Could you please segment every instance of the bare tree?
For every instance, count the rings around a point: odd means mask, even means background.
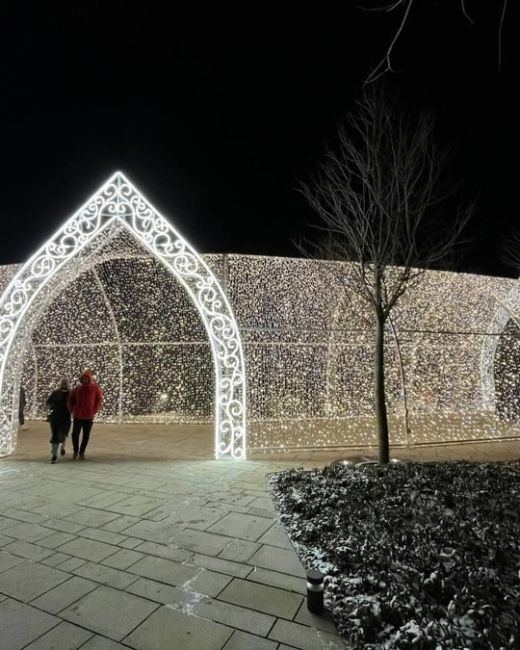
[[[384,349],[386,324],[399,298],[420,280],[425,268],[435,267],[453,253],[462,231],[473,211],[473,205],[457,210],[453,220],[447,225],[437,221],[439,205],[453,193],[453,189],[445,191],[443,180],[449,158],[449,152],[435,144],[433,117],[423,114],[417,116],[400,109],[395,99],[391,99],[378,87],[368,86],[355,112],[349,115],[338,131],[336,144],[327,150],[324,159],[308,182],[301,183],[300,189],[322,221],[318,226],[324,236],[312,245],[320,256],[330,259],[354,261],[352,288],[370,306],[375,329],[375,401],[380,463],[389,462],[389,438],[385,391],[385,366]]]

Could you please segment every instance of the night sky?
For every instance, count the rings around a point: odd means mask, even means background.
[[[160,9],[152,3],[88,1],[62,3],[2,2],[0,11],[1,139],[1,213],[0,264],[22,262],[116,170],[120,169],[200,252],[253,253],[271,255],[300,255],[293,243],[317,219],[294,188],[312,170],[341,118],[352,108],[366,78],[382,56],[397,27],[401,15],[361,11],[353,0],[334,10],[321,3],[273,9],[263,4],[242,3],[242,9],[226,9],[221,6]],[[503,28],[502,71],[498,71],[497,42],[502,0],[465,1],[474,25],[465,20],[458,1],[419,0],[396,50],[394,64],[398,71],[386,80],[400,92],[404,102],[436,112],[439,141],[456,145],[452,178],[462,181],[458,194],[462,200],[478,194],[478,207],[471,229],[473,241],[459,261],[460,270],[496,274],[512,273],[501,262],[500,244],[517,225],[518,100],[514,97],[516,17],[510,1]]]

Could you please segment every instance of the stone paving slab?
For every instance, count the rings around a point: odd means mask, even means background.
[[[272,525],[272,518],[266,518],[240,513],[230,512],[223,517],[216,523],[207,529],[209,533],[213,532],[236,537],[244,540],[255,541],[265,533]]]
[[[233,630],[220,624],[180,612],[180,611],[165,607],[161,607],[123,641],[137,650],[170,650],[174,648],[180,650],[220,650],[232,634]]]
[[[87,508],[79,508],[76,512],[72,513],[64,518],[65,520],[73,523],[82,525],[83,527],[99,527],[117,518],[119,516],[115,513]]]
[[[223,650],[277,650],[278,646],[277,642],[270,641],[270,640],[242,632],[236,630],[224,647]]]
[[[75,534],[84,529],[85,525],[66,520],[61,520],[56,518],[52,518],[45,521],[45,527],[68,533]]]
[[[139,496],[132,496],[112,505],[108,509],[110,512],[136,516],[140,516],[160,506],[161,505],[161,501],[147,497]]]
[[[64,544],[56,549],[61,552],[66,553],[72,556],[81,558],[85,560],[95,561],[99,562],[118,551],[116,546],[111,545],[86,538],[78,538]]]
[[[228,537],[223,534],[213,534],[208,532],[186,529],[182,531],[175,531],[172,540],[181,547],[192,552],[215,556],[222,552],[233,540],[233,537]]]
[[[24,563],[24,559],[20,557],[14,555],[3,550],[0,550],[0,573],[1,573],[19,564]]]
[[[234,577],[246,578],[251,572],[253,567],[236,562],[199,554],[195,554],[190,560],[190,563],[196,566],[205,568]]]
[[[232,577],[203,568],[199,568],[195,575],[183,585],[183,589],[192,591],[216,598],[231,581]]]
[[[20,650],[59,624],[59,619],[46,613],[12,599],[8,598],[0,603],[0,621],[1,639],[2,645],[5,650]]]
[[[258,543],[265,544],[278,547],[292,550],[292,545],[287,535],[280,524],[277,523],[270,527],[258,540]]]
[[[156,521],[163,521],[175,527],[190,528],[197,530],[204,530],[219,520],[223,516],[224,512],[217,507],[207,507],[199,503],[194,503],[190,504],[184,504],[180,506],[176,504],[172,504],[173,507],[167,507],[163,506],[146,514],[144,518]]]
[[[60,613],[61,617],[75,624],[106,636],[113,640],[120,641],[155,610],[158,605],[150,601],[109,587],[102,586],[89,593],[74,604]]]
[[[124,570],[144,557],[144,554],[130,549],[121,549],[103,560],[101,564],[117,569]]]
[[[175,527],[161,522],[156,522],[139,519],[138,522],[128,527],[123,531],[126,536],[129,536],[139,538],[144,541],[149,541],[157,543],[167,544],[172,541],[173,535],[175,531]]]
[[[128,571],[142,577],[162,582],[175,586],[182,585],[194,577],[197,572],[197,568],[183,564],[160,558],[152,557],[146,557],[131,566]]]
[[[282,619],[278,619],[269,635],[269,638],[290,645],[301,650],[317,650],[321,649],[332,650],[345,650],[345,643],[337,636]]]
[[[71,556],[58,552],[53,552],[52,554],[42,560],[41,559],[42,564],[49,566],[56,567],[66,571],[67,569],[60,566],[67,561],[71,559]]]
[[[4,511],[7,516],[19,522],[31,523],[38,524],[42,522],[44,518],[41,514],[24,510],[17,508],[12,508]]]
[[[90,581],[80,577],[71,577],[70,579],[31,601],[31,606],[37,607],[50,613],[56,614],[65,608],[69,606],[94,589],[98,586],[95,582]]]
[[[142,542],[139,539],[139,544],[134,550],[141,553],[155,556],[179,562],[183,562],[190,559],[193,554],[185,550],[172,545],[166,545],[148,541]]]
[[[63,622],[26,647],[26,650],[76,650],[81,647],[92,637],[92,633],[79,627],[66,622]]]
[[[135,538],[126,538],[118,545],[124,548],[132,549],[135,548],[141,544],[142,540]]]
[[[250,501],[249,507],[252,508],[265,511],[274,514],[274,507],[272,501],[269,497],[265,495],[257,496],[251,503]]]
[[[221,600],[266,613],[278,617],[290,619],[294,617],[298,610],[302,601],[302,597],[294,593],[249,581],[234,579],[222,592],[219,596],[219,600]]]
[[[98,635],[94,635],[86,644],[82,646],[82,650],[128,650],[128,646],[124,646],[116,642],[110,640],[104,637]]]
[[[80,566],[86,563],[82,558],[77,558],[69,556],[64,554],[64,557],[68,558],[61,563],[55,566],[61,570],[71,572]]]
[[[56,532],[50,534],[42,539],[38,540],[38,545],[50,549],[54,549],[76,538],[73,534],[62,532]]]
[[[55,553],[53,551],[31,543],[20,540],[16,540],[10,544],[3,547],[4,551],[23,558],[36,561],[44,560],[46,558]]]
[[[251,502],[255,500],[255,495],[236,495],[231,491],[226,492],[220,492],[219,494],[215,494],[211,495],[210,501],[214,502],[240,506],[247,507]]]
[[[131,526],[137,524],[141,518],[128,515],[123,515],[113,519],[107,523],[102,526],[102,530],[106,530],[110,532],[118,533]]]
[[[266,636],[276,620],[274,617],[265,614],[207,597],[193,592],[185,591],[149,580],[142,579],[131,585],[127,591],[164,604],[172,606],[182,611],[260,636]]]
[[[56,505],[53,503],[45,502],[45,503],[34,509],[33,512],[38,514],[42,519],[41,523],[45,523],[45,519],[49,516],[55,515],[56,509]],[[76,505],[65,502],[61,499],[59,499],[60,507],[60,515],[63,516],[74,513],[77,508]]]
[[[138,578],[135,575],[113,568],[91,562],[87,562],[72,571],[74,574],[95,582],[113,587],[119,589],[124,589]]]
[[[4,528],[2,532],[8,536],[28,542],[35,542],[42,539],[50,534],[48,529],[38,524],[30,523],[23,523],[17,522],[16,524],[8,528]]]
[[[95,528],[88,527],[79,532],[78,536],[102,542],[116,546],[127,538],[123,535],[108,531]]]
[[[0,517],[0,531],[2,531],[2,534],[5,529],[13,526],[19,523],[18,521],[7,517]]]
[[[251,557],[261,548],[261,544],[240,539],[231,539],[224,549],[219,553],[219,558],[243,563],[248,562]]]
[[[217,507],[222,512],[222,516],[228,513],[235,512],[245,514],[251,514],[250,509],[246,506],[237,505],[229,503],[223,502],[216,502],[210,499],[205,502],[208,507]]]
[[[11,537],[8,537],[0,533],[0,547],[2,547],[13,542],[15,540]]]
[[[294,551],[279,548],[266,545],[264,545],[249,559],[249,563],[264,568],[298,577],[305,577],[305,572],[301,564]]]
[[[36,563],[27,562],[0,573],[0,592],[24,602],[28,602],[38,596],[70,578],[68,574],[51,567]]]
[[[306,594],[306,582],[305,578],[300,578],[258,567],[255,567],[247,576],[247,580],[275,587],[302,595]]]
[[[96,509],[104,509],[111,510],[110,506],[122,501],[127,498],[127,495],[121,492],[115,492],[117,493],[109,492],[108,495],[104,489],[97,496],[84,499],[78,502],[78,505]]]

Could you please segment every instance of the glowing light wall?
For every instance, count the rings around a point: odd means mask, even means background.
[[[249,448],[343,446],[375,444],[373,416],[373,344],[371,315],[348,286],[350,265],[297,259],[230,255],[212,255],[203,257],[227,294],[239,328],[244,350],[247,381]],[[127,233],[122,232],[90,259],[83,272],[58,293],[35,325],[24,361],[24,380],[32,414],[43,417],[45,398],[62,374],[75,378],[80,367],[94,368],[108,396],[102,417],[115,421],[210,422],[214,412],[214,369],[206,331],[192,302],[174,277]],[[516,323],[520,310],[519,284],[515,280],[441,272],[428,272],[419,286],[401,299],[387,333],[387,383],[392,443],[401,444],[518,436],[520,348],[520,331]],[[0,267],[0,283],[6,284],[16,267]]]

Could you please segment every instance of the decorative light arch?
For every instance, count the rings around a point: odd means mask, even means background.
[[[246,412],[245,367],[240,334],[229,302],[216,277],[192,247],[120,172],[116,172],[19,270],[0,298],[0,457],[15,451],[18,425],[18,404],[23,355],[26,345],[28,331],[34,323],[35,317],[56,293],[56,285],[65,270],[75,262],[81,264],[82,257],[90,255],[89,250],[98,238],[105,236],[110,226],[126,227],[145,248],[165,265],[186,290],[201,316],[211,345],[215,370],[215,458],[246,459]]]

